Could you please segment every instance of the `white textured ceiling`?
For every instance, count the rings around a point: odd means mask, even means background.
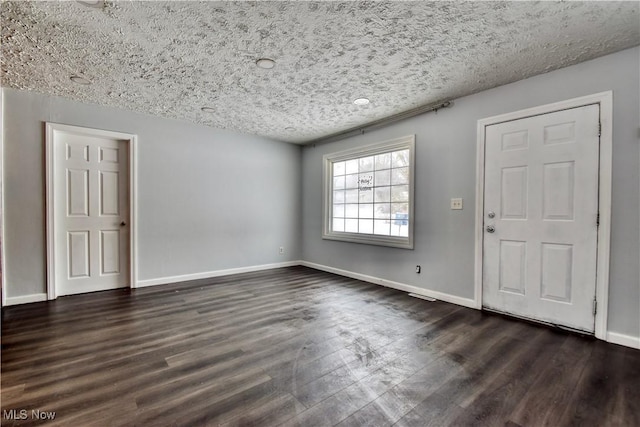
[[[437,101],[452,99],[566,66],[640,44],[639,2],[218,2],[176,2],[106,1],[99,7],[88,7],[77,2],[1,1],[2,86],[35,91],[81,101],[120,108],[299,143],[315,139]],[[276,67],[268,71],[255,66],[255,61],[262,56],[276,60]],[[71,82],[70,76],[80,75],[93,82],[88,87]],[[354,98],[369,97],[372,102],[365,106],[353,105]],[[203,106],[213,107],[212,114],[201,111]]]

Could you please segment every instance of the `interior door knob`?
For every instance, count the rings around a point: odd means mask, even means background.
[[[492,225],[488,225],[490,226],[487,226],[486,231],[489,233],[494,233],[495,229],[496,228]]]
[[[122,227],[126,226],[126,222],[122,221],[120,224],[121,228]]]

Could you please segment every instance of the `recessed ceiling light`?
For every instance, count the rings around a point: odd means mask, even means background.
[[[366,105],[370,103],[370,100],[366,98],[359,98],[357,99],[356,99],[352,102],[356,105]]]
[[[260,68],[265,69],[271,69],[275,67],[275,61],[271,59],[267,58],[261,58],[256,61],[256,65]]]
[[[217,110],[215,108],[211,107],[204,106],[206,107],[201,107],[201,111],[208,113],[215,113]]]
[[[96,8],[100,8],[104,7],[105,3],[104,0],[75,0],[80,4],[89,7]]]
[[[91,81],[81,76],[75,75],[74,75],[70,77],[70,79],[71,81],[77,84],[84,85],[90,85],[91,83]]]
[[[286,126],[285,131],[295,131],[295,128],[290,126],[288,127],[287,128]]]

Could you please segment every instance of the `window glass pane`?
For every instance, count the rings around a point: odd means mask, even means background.
[[[337,231],[342,232],[344,231],[344,222],[345,222],[344,218],[333,218],[333,231]]]
[[[392,236],[403,237],[407,237],[408,235],[408,226],[404,225],[398,225],[397,226],[395,222],[392,222],[390,229],[390,235]]]
[[[391,200],[394,202],[409,202],[409,185],[400,185],[398,186],[391,186]]]
[[[406,168],[402,168],[392,169],[391,185],[392,184],[408,184],[409,182],[409,168],[404,167]]]
[[[406,222],[408,219],[408,203],[392,203],[391,208],[391,216],[394,221],[399,221]]]
[[[350,160],[347,160],[345,163],[346,174],[350,174],[357,173],[358,171],[358,159],[354,159]]]
[[[333,180],[333,186],[334,190],[343,189],[345,188],[345,177],[343,176],[338,176],[340,177],[335,177]]]
[[[391,204],[387,203],[383,203],[381,204],[377,203],[375,204],[374,205],[374,217],[380,219],[390,219]]]
[[[345,209],[344,204],[334,204],[333,207],[333,216],[336,217],[344,217]]]
[[[409,164],[409,149],[404,149],[406,150],[396,151],[392,153],[392,166],[395,167],[401,167],[408,166]]]
[[[334,176],[343,175],[345,174],[345,162],[335,162],[337,163],[333,163],[333,174]]]
[[[373,220],[369,219],[364,219],[359,220],[359,233],[373,234]]]
[[[372,156],[368,157],[364,157],[359,159],[359,172],[363,172],[372,171],[374,168],[374,158],[375,157]]]
[[[346,178],[345,188],[351,189],[352,188],[358,188],[358,174],[350,174],[352,175],[347,175]]]
[[[408,203],[394,203],[391,208],[392,212],[391,231],[391,236],[401,236],[403,237],[408,236],[409,221],[408,212]]]
[[[358,231],[358,220],[356,219],[346,219],[345,222],[345,232],[350,232],[357,233]]]
[[[374,183],[376,187],[381,186],[389,185],[390,183],[390,175],[391,171],[389,170],[385,170],[383,171],[379,171],[375,172],[375,178]]]
[[[333,202],[336,203],[344,203],[345,201],[345,191],[334,191],[333,194]]]
[[[345,207],[345,217],[350,218],[357,218],[358,216],[358,204],[347,204]]]
[[[359,193],[359,202],[362,203],[369,203],[373,202],[373,194],[374,194],[372,189],[367,189],[369,190],[360,190]]]
[[[383,235],[389,235],[390,233],[390,225],[391,225],[389,220],[374,220],[374,234]]]
[[[372,188],[374,183],[373,180],[374,176],[373,173],[363,173],[359,174],[358,182],[358,186],[360,190],[366,189],[370,189]]]
[[[391,168],[391,153],[382,153],[384,154],[376,155],[375,158],[375,169],[378,170],[383,169],[387,169]]]
[[[388,202],[391,200],[391,196],[390,187],[376,187],[375,190],[375,197],[374,201],[377,202]]]
[[[359,207],[359,217],[362,218],[373,218],[373,204],[360,204]]]
[[[409,205],[408,203],[392,203],[391,210],[392,208],[392,212],[397,213],[402,213],[406,214],[408,213]]]
[[[403,237],[407,237],[408,235],[408,226],[399,226],[394,224],[396,223],[392,223],[390,229],[390,235],[392,236]]]
[[[351,190],[347,190],[346,193],[346,198],[345,202],[348,203],[358,203],[359,197],[359,192],[356,188]]]

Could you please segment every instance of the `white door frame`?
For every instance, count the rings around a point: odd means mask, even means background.
[[[0,284],[2,291],[1,306],[3,307],[7,305],[7,295],[5,261],[6,244],[5,233],[5,206],[4,199],[5,195],[4,180],[4,89],[0,89],[0,197],[0,245],[2,245],[0,260],[1,279]]]
[[[500,115],[478,120],[477,127],[477,158],[476,191],[475,256],[475,279],[474,300],[476,308],[482,309],[483,251],[484,189],[485,149],[485,127],[495,124],[592,104],[599,104],[601,129],[600,141],[599,198],[599,221],[597,251],[596,295],[597,305],[597,310],[595,318],[595,337],[606,341],[607,328],[610,246],[612,169],[612,90],[595,94]]]
[[[129,246],[129,264],[130,268],[129,281],[131,289],[137,287],[137,208],[136,197],[137,179],[136,170],[137,160],[136,156],[137,146],[137,135],[111,131],[68,125],[46,122],[46,141],[45,145],[46,155],[46,213],[47,245],[47,299],[52,300],[57,298],[55,280],[56,276],[55,241],[54,225],[55,223],[53,178],[54,174],[54,131],[81,133],[92,136],[123,140],[127,143],[129,155],[129,218],[127,222],[131,224]]]

